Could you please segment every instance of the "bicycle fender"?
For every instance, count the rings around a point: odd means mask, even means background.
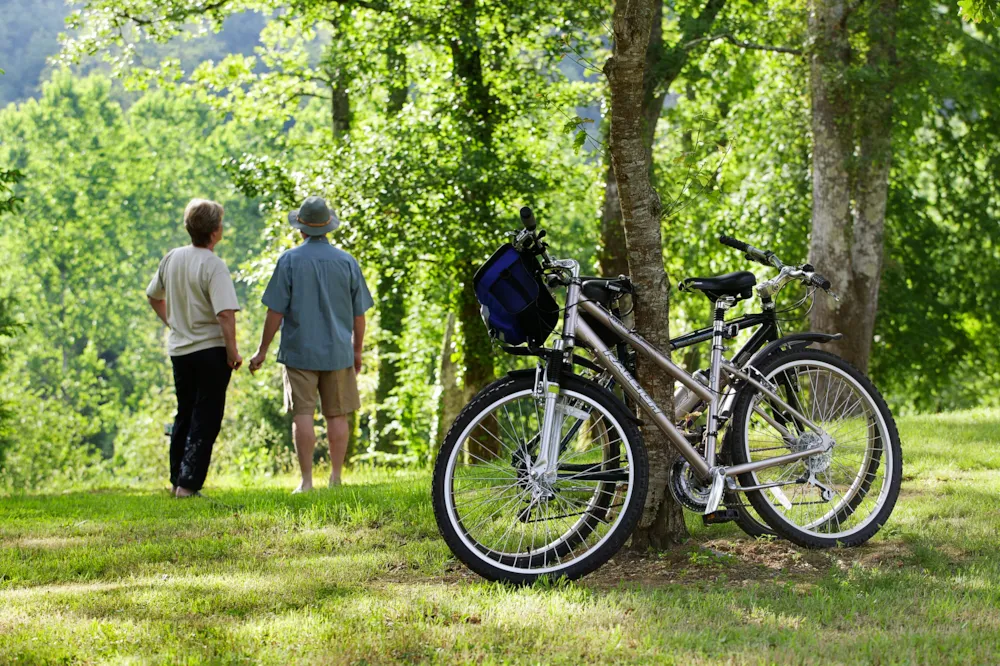
[[[766,345],[749,361],[748,365],[758,363],[776,352],[784,350],[810,346],[815,343],[823,344],[839,340],[844,336],[839,333],[833,334],[814,332],[804,332],[785,336]]]

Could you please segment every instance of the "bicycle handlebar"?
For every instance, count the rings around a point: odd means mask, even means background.
[[[761,250],[747,243],[723,234],[719,238],[720,243],[744,253],[747,259],[754,261],[763,265],[776,268],[782,271],[782,276],[786,275],[812,285],[825,291],[830,292],[832,284],[825,276],[815,272],[811,265],[805,264],[795,269],[787,268],[773,252]],[[785,282],[780,282],[776,290]]]
[[[742,252],[746,252],[750,246],[744,242],[723,234],[718,239],[721,244],[725,245],[738,250]]]
[[[832,283],[824,276],[818,273],[812,273],[810,277],[810,282],[817,287],[825,291],[829,291],[832,287]]]
[[[525,206],[520,209],[520,219],[525,229],[529,231],[534,231],[537,227],[537,223],[532,210],[529,206]]]
[[[774,267],[780,269],[784,266],[773,252],[761,250],[747,243],[723,234],[719,238],[719,242],[727,246],[743,252],[748,259],[769,267]]]

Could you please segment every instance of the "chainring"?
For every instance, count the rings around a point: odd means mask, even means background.
[[[674,499],[684,507],[698,513],[704,513],[707,505],[710,487],[702,485],[694,475],[688,461],[679,456],[671,466],[668,475],[668,486]]]

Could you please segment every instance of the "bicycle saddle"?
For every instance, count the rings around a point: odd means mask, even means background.
[[[689,292],[697,290],[702,292],[712,301],[716,301],[725,296],[730,296],[739,299],[750,298],[752,294],[752,289],[756,282],[754,274],[748,271],[738,271],[717,276],[707,277],[692,277],[684,279],[679,285],[679,291]]]
[[[632,293],[632,285],[629,279],[624,277],[614,278],[603,278],[587,276],[581,276],[582,284],[582,293],[585,299],[597,302],[606,307],[610,307],[610,303],[624,293]]]

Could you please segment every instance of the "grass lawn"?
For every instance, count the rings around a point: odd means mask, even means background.
[[[632,661],[689,664],[716,663],[1000,663],[1000,411],[980,411],[900,419],[905,464],[902,497],[887,527],[864,548],[821,552],[801,550],[781,541],[750,541],[731,525],[705,528],[691,515],[692,539],[674,551],[643,557],[623,555],[582,582],[517,589],[482,582],[456,563],[437,534],[430,505],[428,474],[355,478],[343,488],[292,497],[289,478],[251,489],[217,483],[205,490],[214,500],[173,501],[165,492],[107,491],[0,498],[0,664],[19,663],[490,663],[608,663]]]

